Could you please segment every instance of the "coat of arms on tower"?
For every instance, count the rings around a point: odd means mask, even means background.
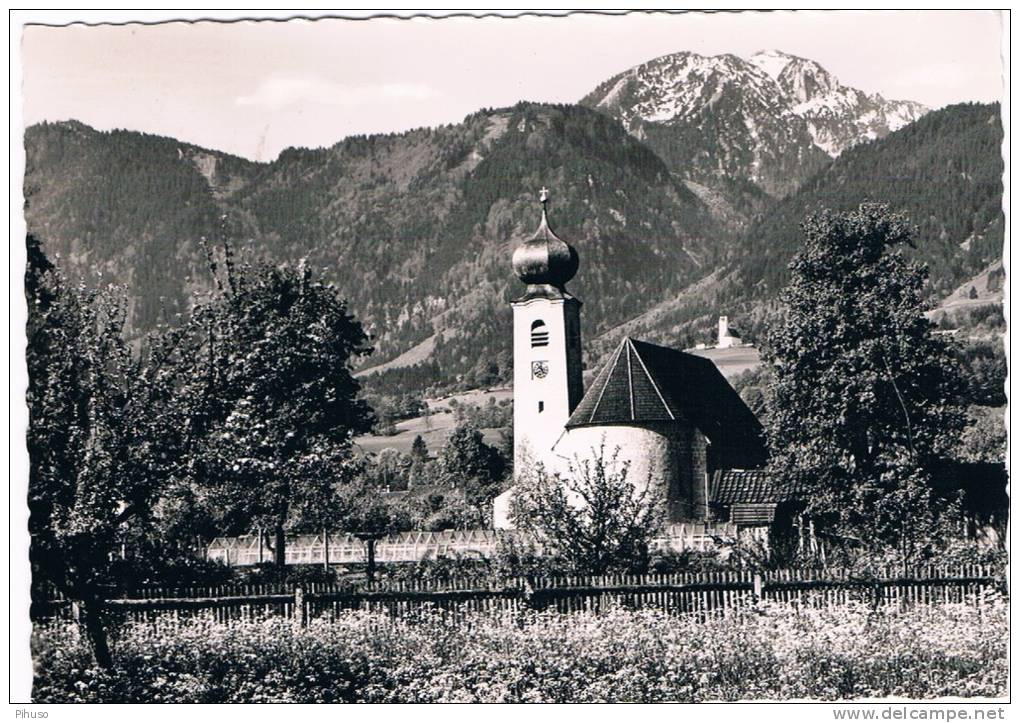
[[[542,379],[546,377],[549,370],[549,366],[547,361],[536,361],[532,363],[532,374],[533,378]]]

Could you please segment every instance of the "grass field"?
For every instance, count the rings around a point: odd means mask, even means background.
[[[951,312],[970,307],[977,307],[992,304],[1001,304],[1003,300],[1003,291],[1001,287],[989,289],[989,275],[995,272],[1001,272],[1002,260],[993,263],[983,270],[979,274],[960,285],[934,309],[926,314],[930,319],[941,312]],[[972,299],[969,295],[971,287],[976,291],[976,297]]]
[[[429,610],[392,619],[380,613],[353,611],[332,622],[318,618],[302,629],[278,617],[259,622],[228,623],[171,621],[166,625],[138,624],[116,630],[113,639],[114,671],[104,671],[92,665],[86,644],[69,622],[37,627],[32,640],[36,671],[33,702],[514,702],[709,701],[810,699],[826,701],[868,698],[1004,697],[1008,690],[1008,603],[1001,598],[979,607],[963,604],[874,609],[862,604],[819,609],[767,603],[723,617],[674,617],[659,611],[614,609],[606,613],[523,613],[472,616],[468,624],[455,624]]]
[[[729,379],[747,370],[760,366],[761,361],[758,349],[752,345],[744,347],[735,347],[719,349],[686,350],[691,354],[712,360],[723,375]]]
[[[508,388],[487,390],[473,390],[438,399],[425,400],[432,413],[425,417],[417,417],[399,422],[396,426],[397,434],[389,436],[366,435],[355,438],[355,444],[366,453],[376,453],[387,448],[392,448],[405,453],[409,452],[415,436],[421,435],[431,453],[435,454],[440,450],[455,427],[456,423],[454,414],[449,410],[451,401],[455,400],[460,404],[468,404],[478,406],[487,404],[490,397],[497,401],[512,398],[512,390]],[[483,429],[483,435],[487,443],[494,444],[499,440],[500,430]]]

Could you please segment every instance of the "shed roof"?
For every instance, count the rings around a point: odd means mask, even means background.
[[[718,470],[714,476],[711,494],[711,502],[718,505],[774,504],[805,499],[809,490],[809,478],[805,474],[795,473],[782,478],[763,469],[743,470]]]
[[[619,345],[567,422],[567,428],[595,425],[631,424],[685,420],[697,427],[713,444],[742,449],[753,462],[760,463],[764,458],[762,427],[757,419],[711,360],[627,337]]]

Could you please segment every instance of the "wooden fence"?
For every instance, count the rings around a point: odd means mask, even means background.
[[[498,613],[529,610],[552,610],[563,613],[603,611],[612,607],[653,608],[676,614],[722,614],[760,600],[811,607],[826,607],[857,601],[876,606],[951,603],[981,604],[990,592],[1004,589],[1000,572],[980,565],[951,568],[931,567],[902,570],[885,569],[865,576],[848,570],[729,571],[662,574],[512,578],[498,581],[463,579],[444,581],[386,581],[374,584],[344,585],[317,583],[228,586],[204,588],[146,588],[129,597],[107,600],[106,611],[113,622],[153,622],[197,617],[219,621],[259,619],[274,615],[293,619],[299,624],[321,616],[333,618],[347,610],[369,610],[401,616],[425,609],[442,610],[457,617],[477,613]],[[33,602],[33,616],[38,619],[74,617],[74,605],[61,599]]]

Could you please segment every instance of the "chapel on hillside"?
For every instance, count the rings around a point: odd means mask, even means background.
[[[526,286],[523,295],[513,301],[514,389],[514,450],[516,471],[527,470],[540,463],[549,471],[567,474],[570,464],[603,448],[610,454],[619,447],[619,459],[631,462],[628,479],[635,484],[659,484],[665,495],[669,522],[709,520],[720,511],[713,497],[713,482],[734,477],[718,474],[724,471],[761,469],[766,460],[763,431],[756,417],[709,359],[625,337],[586,391],[583,387],[580,324],[581,302],[567,291],[566,286],[580,266],[577,251],[553,232],[548,219],[548,190],[541,189],[542,216],[537,232],[513,252],[513,272]],[[514,487],[495,498],[493,516],[495,528],[511,528],[509,512]],[[728,507],[742,505],[741,489],[726,488]],[[779,500],[764,512],[766,525]]]

